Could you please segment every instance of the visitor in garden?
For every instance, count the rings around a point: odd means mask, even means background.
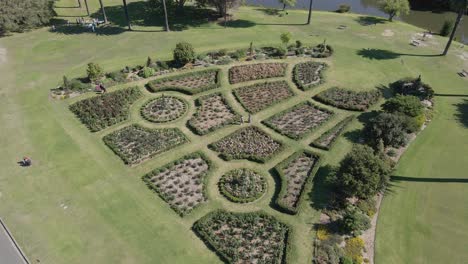
[[[101,82],[99,85],[100,90],[104,93],[107,91],[105,87]]]
[[[22,161],[19,162],[21,166],[28,166],[32,165],[32,160],[28,157],[24,156],[22,160]]]

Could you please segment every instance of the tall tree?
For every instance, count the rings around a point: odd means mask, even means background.
[[[105,10],[103,3],[103,1],[101,0],[99,0],[100,5],[102,13],[103,13],[104,21],[106,23],[108,22]]]
[[[450,37],[442,54],[443,56],[447,55],[448,51],[449,50],[456,33],[461,21],[462,21],[463,17],[467,10],[468,6],[468,0],[451,0],[452,5],[455,10],[457,10],[457,18],[454,26],[450,35]]]
[[[283,4],[283,11],[285,10],[287,6],[288,6],[292,7],[296,5],[296,0],[279,0],[280,3]]]
[[[312,10],[313,4],[313,0],[310,0],[309,5],[309,9],[308,16],[307,25],[309,25],[311,21]]]
[[[55,15],[53,8],[54,1],[50,0],[0,0],[0,35],[9,32],[20,32],[48,24]]]
[[[239,7],[242,1],[243,0],[196,0],[197,4],[200,6],[205,7],[207,6],[214,7],[218,13],[220,17],[224,17],[227,12],[232,9]]]
[[[82,7],[81,0],[77,0],[78,4],[78,7],[81,8]]]
[[[165,29],[168,33],[170,30],[168,20],[168,16],[167,12],[166,1],[164,0],[162,0],[164,12],[165,22]]]
[[[128,27],[128,30],[132,30],[130,22],[130,19],[127,5],[127,1],[125,0],[123,0],[123,5],[126,19]]]
[[[84,0],[85,5],[88,17],[89,15],[90,17],[90,13],[87,0]]]
[[[410,5],[408,0],[383,0],[380,5],[380,9],[384,12],[389,15],[389,21],[392,22],[394,17],[396,16],[400,16],[402,14],[409,14],[410,9]]]

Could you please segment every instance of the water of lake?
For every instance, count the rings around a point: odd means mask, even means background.
[[[387,15],[379,10],[378,6],[379,0],[314,0],[314,4],[313,9],[316,10],[335,11],[340,4],[347,4],[351,6],[351,12],[376,16],[387,17]],[[435,32],[439,32],[441,27],[445,20],[450,19],[455,20],[456,14],[452,12],[436,13],[428,11],[413,11],[408,15],[402,16],[400,19],[406,22]],[[457,33],[457,39],[463,41],[464,43],[468,43],[468,16],[465,16]],[[282,5],[276,0],[246,0],[246,4],[257,5],[261,5],[267,7],[282,8]],[[304,9],[308,9],[309,4],[309,0],[298,0],[295,8]]]

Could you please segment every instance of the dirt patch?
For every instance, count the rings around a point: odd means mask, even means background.
[[[389,29],[385,29],[382,34],[382,36],[387,37],[392,37],[396,34],[391,30]]]

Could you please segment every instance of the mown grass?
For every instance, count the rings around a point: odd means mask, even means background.
[[[129,33],[120,27],[124,12],[117,7],[122,1],[110,0],[105,2],[118,25],[94,34],[80,30],[51,32],[41,29],[0,39],[0,48],[7,49],[7,59],[0,67],[0,114],[2,151],[0,155],[0,212],[31,260],[39,259],[43,263],[188,263],[219,263],[219,258],[204,245],[190,229],[193,222],[214,209],[223,208],[235,211],[262,210],[293,226],[291,263],[310,263],[312,256],[312,224],[317,221],[319,204],[328,197],[321,187],[327,165],[336,165],[350,147],[352,142],[345,137],[340,138],[330,153],[316,150],[324,155],[323,168],[298,215],[290,216],[278,212],[270,206],[275,189],[274,178],[268,177],[268,192],[258,202],[241,205],[230,203],[218,193],[217,184],[219,177],[231,169],[245,167],[265,173],[279,162],[298,149],[307,148],[310,142],[350,113],[336,108],[337,117],[304,139],[296,141],[283,137],[261,125],[261,121],[276,113],[303,101],[334,85],[356,90],[368,90],[406,76],[422,74],[424,81],[431,84],[438,94],[456,96],[436,96],[436,110],[434,120],[412,145],[401,161],[395,176],[422,178],[466,178],[468,148],[466,102],[468,82],[458,77],[455,71],[468,67],[468,63],[456,57],[462,51],[454,49],[448,57],[433,56],[441,52],[444,40],[437,36],[429,47],[415,48],[408,45],[411,35],[422,30],[400,22],[361,26],[357,16],[315,12],[310,26],[303,25],[307,14],[302,11],[290,11],[286,17],[271,16],[252,8],[241,8],[235,15],[239,21],[226,29],[214,23],[201,23],[172,33],[156,32],[163,28],[154,22],[140,23]],[[55,87],[64,75],[75,77],[84,75],[86,63],[97,62],[109,71],[145,62],[147,55],[157,59],[169,59],[176,43],[183,40],[192,43],[198,52],[224,48],[230,49],[247,47],[252,40],[254,45],[279,44],[279,32],[290,31],[295,38],[307,43],[318,43],[324,40],[335,47],[336,54],[326,61],[331,66],[326,74],[326,83],[307,92],[296,91],[299,95],[253,116],[255,123],[286,144],[286,149],[264,165],[241,161],[222,162],[206,145],[236,130],[237,126],[224,128],[219,132],[202,137],[192,134],[184,123],[194,111],[193,97],[177,94],[190,102],[189,114],[172,124],[150,125],[139,116],[139,108],[147,99],[142,99],[132,106],[131,121],[147,126],[169,127],[179,126],[192,143],[131,168],[127,166],[103,144],[101,137],[132,122],[128,121],[96,133],[90,133],[67,108],[69,104],[77,100],[55,101],[48,99],[48,90]],[[467,240],[467,184],[462,182],[446,183],[434,182],[400,181],[395,184],[384,200],[377,233],[377,263],[425,263],[430,262],[459,263],[468,258],[464,245]],[[208,196],[211,201],[184,218],[180,218],[167,204],[152,193],[140,179],[142,175],[181,156],[201,149],[218,167],[208,179]],[[237,111],[247,115],[229,91],[239,85],[230,86],[224,77],[222,92]],[[29,168],[18,167],[16,163],[23,155],[31,156],[35,164]],[[84,15],[86,11],[73,8],[56,9],[60,15]],[[61,0],[56,6],[76,6],[75,0]],[[381,36],[385,28],[395,31],[394,37]],[[92,12],[97,12],[98,1],[89,1]],[[360,125],[356,120],[348,130],[359,129]],[[349,26],[345,31],[336,29],[341,23]],[[287,77],[291,83],[291,65]],[[373,48],[371,53],[361,51]],[[227,67],[222,68],[227,77]],[[156,96],[146,93],[146,98]]]

